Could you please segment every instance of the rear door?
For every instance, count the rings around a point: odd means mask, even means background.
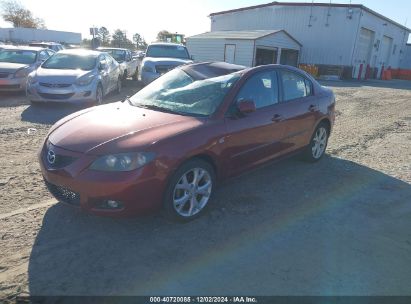
[[[305,146],[309,143],[312,134],[311,134],[316,122],[320,115],[318,102],[313,93],[313,85],[310,80],[300,73],[285,69],[279,70],[280,76],[281,101],[278,107],[278,115],[280,115],[284,123],[284,136],[281,141],[285,148],[281,153],[287,153],[296,150]]]
[[[253,74],[244,84],[237,95],[226,119],[226,127],[229,135],[226,138],[225,158],[229,160],[230,175],[236,174],[246,169],[254,166],[276,156],[283,148],[280,141],[283,136],[284,130],[284,124],[281,118],[277,117],[277,107],[279,103],[279,91],[277,74],[275,70],[270,70]],[[256,111],[248,114],[238,114],[236,104],[242,100],[253,100],[256,105]]]

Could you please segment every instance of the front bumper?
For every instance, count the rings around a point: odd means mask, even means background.
[[[148,164],[142,168],[127,172],[105,172],[90,170],[88,168],[91,163],[97,158],[94,156],[70,151],[63,149],[49,143],[44,145],[39,154],[39,160],[42,173],[47,186],[50,191],[59,201],[70,205],[92,214],[103,216],[121,217],[147,213],[156,210],[161,206],[162,198],[162,194],[165,188],[165,180],[156,176],[157,170],[154,161]],[[61,158],[57,165],[50,165],[47,159],[47,152],[50,148],[53,150],[57,156]],[[121,202],[121,208],[111,209],[105,207],[103,203],[110,200]]]
[[[37,83],[35,84],[28,84],[26,92],[27,97],[30,101],[37,102],[51,102],[66,103],[81,104],[93,102],[96,100],[96,86],[92,84],[85,86],[77,86],[73,84],[69,86],[65,87],[46,87]]]
[[[7,78],[0,78],[0,91],[11,92],[24,91],[26,88],[27,77],[17,78],[10,78],[10,76]]]

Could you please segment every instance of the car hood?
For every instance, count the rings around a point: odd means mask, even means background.
[[[49,135],[49,141],[54,145],[68,150],[96,155],[125,152],[149,146],[163,139],[176,134],[190,130],[201,125],[205,122],[204,118],[191,117],[155,111],[132,106],[125,102],[123,103],[119,102],[107,105],[100,106],[74,113],[67,117],[56,123]]]
[[[159,64],[164,65],[180,65],[190,63],[194,62],[193,61],[189,59],[169,58],[163,58],[151,57],[147,57],[143,59],[143,64],[148,63],[155,64],[155,65]]]
[[[3,72],[9,73],[13,73],[22,68],[24,68],[29,66],[31,65],[25,64],[12,63],[4,62],[0,62],[0,71]]]
[[[73,83],[79,78],[87,74],[89,74],[93,72],[91,71],[73,70],[53,69],[46,69],[39,67],[35,73],[35,75],[38,81],[42,82],[53,83]]]

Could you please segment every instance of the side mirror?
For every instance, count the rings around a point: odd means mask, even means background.
[[[254,101],[252,100],[239,100],[237,103],[237,107],[240,112],[241,113],[246,114],[251,113],[256,111],[256,105]]]
[[[190,59],[194,61],[194,56],[192,55],[190,55]]]
[[[98,68],[99,71],[102,71],[106,69],[107,67],[108,66],[104,63],[101,63],[100,61]]]

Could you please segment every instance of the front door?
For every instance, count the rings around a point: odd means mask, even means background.
[[[236,45],[232,44],[226,44],[225,47],[224,60],[225,62],[234,64],[235,62],[235,55]]]
[[[243,85],[235,99],[235,103],[244,100],[253,100],[256,105],[256,111],[252,113],[241,115],[230,114],[226,119],[226,128],[229,135],[225,140],[226,150],[225,148],[226,157],[229,161],[230,175],[236,174],[242,171],[274,157],[280,152],[282,148],[280,140],[283,136],[284,130],[284,123],[281,117],[276,115],[276,110],[279,100],[279,94],[277,73],[272,70],[257,73],[249,78]],[[236,106],[234,103],[230,113],[235,113]]]

